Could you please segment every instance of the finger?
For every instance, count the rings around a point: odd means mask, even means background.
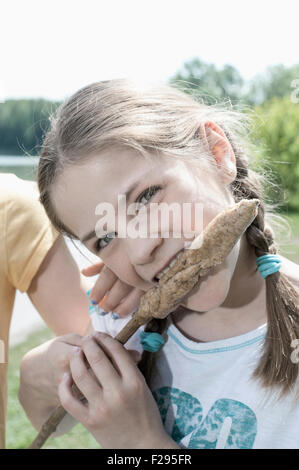
[[[62,368],[68,371],[70,370],[70,362],[74,355],[80,352],[81,350],[81,348],[76,346],[68,346],[67,349],[63,349],[61,352],[61,361],[58,361],[58,364],[63,365],[63,361],[64,363],[64,367]]]
[[[65,335],[58,337],[57,341],[59,341],[68,344],[72,346],[78,346],[80,347],[82,343],[83,336],[82,336],[78,334],[68,334],[66,335]]]
[[[83,274],[86,276],[93,276],[100,273],[105,265],[102,261],[82,269],[81,272]]]
[[[55,338],[50,345],[49,343],[48,349],[49,355],[55,358],[55,366],[56,364],[54,376],[59,381],[62,373],[69,370],[69,363],[71,358],[76,351],[80,350],[80,346],[71,345],[62,341],[57,341]]]
[[[116,340],[110,336],[106,334],[101,332],[96,332],[93,336],[96,342],[98,342],[101,347],[105,352],[112,362],[115,368],[122,379],[126,378],[129,382],[137,376],[135,375],[142,375],[131,356],[121,343]],[[97,377],[104,388],[105,386],[105,379],[102,368],[98,368],[98,372],[95,372]]]
[[[58,393],[61,404],[65,410],[77,420],[77,421],[82,422],[86,416],[87,411],[88,407],[81,402],[80,399],[75,397],[72,391],[72,379],[69,373],[65,373],[63,378],[59,385],[58,389]]]
[[[93,335],[84,339],[82,346],[84,354],[90,366],[99,382],[103,388],[116,390],[120,385],[120,378],[119,374],[110,360],[107,354],[107,348],[103,349],[102,345],[95,340],[94,335]]]
[[[134,288],[123,282],[118,279],[110,289],[109,291],[101,301],[100,300],[99,307],[106,311],[106,312],[115,311],[114,309],[120,304],[120,303]]]
[[[90,299],[92,299],[98,303],[101,301],[107,291],[110,290],[118,278],[107,266],[104,266],[104,267],[93,288],[90,294]]]
[[[82,351],[77,352],[79,353],[74,354],[70,361],[70,369],[73,381],[84,396],[89,402],[92,401],[97,400],[101,391],[101,387],[100,385],[93,375],[91,375],[89,371]]]
[[[139,308],[141,298],[144,294],[144,291],[134,288],[123,300],[117,307],[113,309],[113,313],[114,312],[118,314],[120,318],[123,318],[135,311]]]
[[[131,356],[136,365],[140,361],[141,357],[141,353],[139,351],[135,350],[127,350]]]

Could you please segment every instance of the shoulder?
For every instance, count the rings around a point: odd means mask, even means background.
[[[282,264],[280,270],[283,274],[285,274],[292,283],[294,286],[299,288],[299,264],[297,264],[289,259],[279,255],[282,262]]]
[[[26,207],[30,208],[32,204],[36,206],[39,201],[39,194],[36,181],[32,181],[24,180],[20,178],[13,174],[6,174],[0,173],[0,207],[2,208],[6,207],[10,210],[17,210],[20,206],[22,209]]]
[[[5,274],[11,285],[23,292],[27,290],[32,280],[49,250],[53,245],[59,235],[48,219],[46,212],[39,200],[39,194],[37,183],[33,181],[22,180],[15,175],[2,173],[0,176],[0,228],[2,237],[2,241],[0,245],[0,260],[5,259]]]
[[[31,194],[38,195],[37,183],[35,181],[27,180],[22,179],[12,173],[0,173],[0,191],[1,199],[4,198],[10,194],[14,193],[19,194],[25,193],[25,194]]]
[[[49,227],[50,222],[42,205],[39,200],[39,193],[36,181],[24,180],[13,174],[8,174],[0,173],[0,209],[5,215],[6,222],[5,223],[7,230],[15,230],[17,226],[25,228],[34,232],[38,229],[42,229],[45,227]]]

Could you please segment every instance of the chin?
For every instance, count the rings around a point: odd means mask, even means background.
[[[223,304],[228,294],[230,285],[230,280],[228,276],[223,271],[214,276],[208,276],[199,281],[194,287],[188,296],[181,305],[191,310],[201,312],[206,312],[215,309]]]

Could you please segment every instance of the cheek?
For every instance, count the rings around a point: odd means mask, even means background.
[[[186,240],[191,240],[203,231],[212,220],[221,212],[227,207],[227,203],[223,199],[219,201],[218,199],[214,198],[214,199],[206,197],[198,196],[196,200],[189,202],[191,209],[186,207],[186,213],[183,213],[181,219],[181,232]]]
[[[188,296],[188,297],[182,305],[186,307],[191,310],[202,312],[206,312],[214,309],[220,306],[225,300],[227,296],[229,289],[230,281],[230,277],[223,271],[213,276],[207,276],[207,278],[202,280],[197,288],[195,285],[194,293]]]
[[[139,277],[134,269],[131,264],[128,257],[123,253],[123,250],[114,248],[114,249],[108,257],[104,256],[103,255],[102,260],[105,264],[117,277],[121,281],[130,286],[134,288],[138,288],[145,291],[149,289],[149,284],[143,280]]]
[[[183,305],[189,309],[201,312],[206,312],[214,309],[222,305],[227,297],[229,292],[231,280],[235,269],[240,247],[240,240],[222,264],[211,269],[210,273],[202,278],[198,285],[196,285],[182,305]]]

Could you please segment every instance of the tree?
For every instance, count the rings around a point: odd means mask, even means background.
[[[248,84],[248,90],[245,96],[250,105],[260,104],[273,98],[274,97],[281,97],[290,96],[294,89],[292,84],[295,80],[299,80],[299,63],[293,66],[288,68],[281,64],[267,67],[266,71],[261,74],[254,77]]]
[[[187,91],[195,89],[201,94],[204,101],[209,104],[215,102],[215,99],[224,100],[228,99],[232,102],[239,102],[242,98],[242,88],[244,83],[243,79],[236,68],[231,65],[226,64],[222,69],[217,69],[215,65],[207,63],[197,58],[195,58],[190,61],[184,63],[181,71],[177,72],[174,76],[170,78],[170,84],[174,85]]]
[[[43,135],[49,124],[48,120],[50,112],[52,112],[59,103],[40,99],[35,100],[31,99],[14,100],[10,99],[0,104],[0,153],[4,154],[19,155],[24,155],[25,150],[32,155],[37,155],[39,147],[41,143]]]
[[[261,105],[255,107],[256,119],[256,124],[252,136],[261,150],[259,159],[262,166],[267,169],[271,168],[275,180],[285,192],[284,198],[284,202],[290,210],[299,210],[299,103],[293,103],[288,95],[282,98],[275,97],[265,102]],[[272,188],[269,188],[270,193]]]

